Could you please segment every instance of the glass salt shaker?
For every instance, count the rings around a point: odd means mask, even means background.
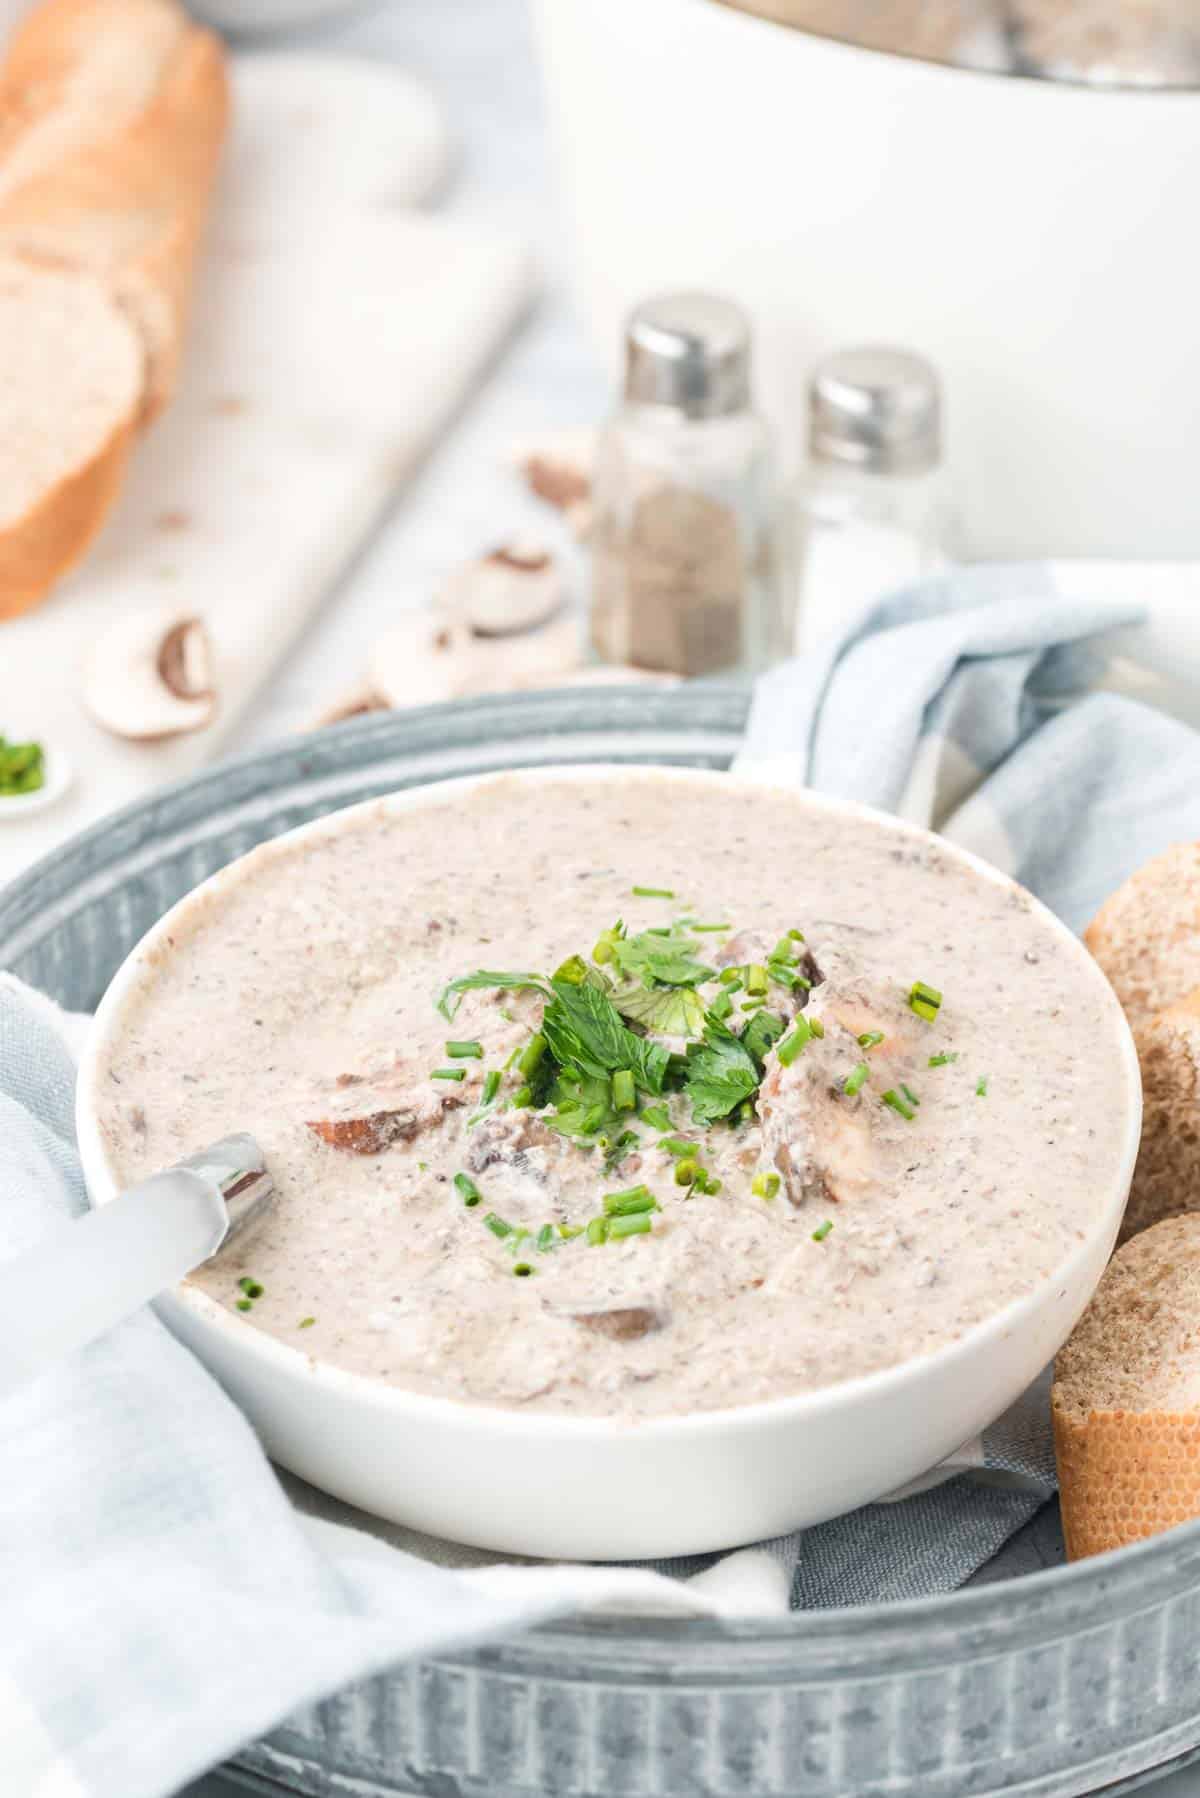
[[[595,652],[609,662],[691,676],[760,669],[786,651],[779,592],[773,459],[766,422],[752,409],[750,335],[747,320],[734,303],[698,292],[658,295],[635,309],[626,325],[624,399],[599,440],[594,480],[591,635]]]
[[[892,347],[860,347],[835,352],[817,365],[809,387],[809,459],[800,494],[796,537],[797,589],[792,648],[798,653],[820,649],[887,592],[948,566],[957,549],[957,522],[942,462],[942,405],[937,373],[924,357]]]

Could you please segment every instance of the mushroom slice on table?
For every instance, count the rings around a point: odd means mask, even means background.
[[[95,721],[116,736],[137,740],[157,740],[201,729],[213,720],[217,704],[212,669],[211,645],[202,620],[192,613],[131,613],[106,629],[86,666],[82,696],[86,708]]]

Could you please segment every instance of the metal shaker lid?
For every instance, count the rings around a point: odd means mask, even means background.
[[[625,346],[625,396],[630,402],[674,407],[693,418],[713,417],[745,410],[750,404],[750,334],[748,321],[740,309],[728,300],[697,292],[659,294],[638,306],[627,320]]]
[[[810,450],[815,459],[855,465],[874,473],[919,472],[935,467],[941,456],[941,404],[938,377],[928,361],[914,353],[879,345],[838,351],[819,362],[810,382]]]

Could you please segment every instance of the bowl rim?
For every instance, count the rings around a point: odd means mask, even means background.
[[[630,1436],[679,1439],[721,1431],[734,1436],[782,1421],[797,1424],[918,1383],[923,1373],[970,1358],[989,1341],[1001,1341],[1024,1323],[1093,1250],[1097,1237],[1117,1232],[1140,1142],[1141,1082],[1133,1035],[1112,989],[1079,938],[1038,899],[994,866],[936,833],[877,809],[756,774],[652,764],[588,762],[492,770],[420,785],[357,801],[263,841],[210,876],[173,904],[128,952],[101,999],[80,1060],[75,1103],[76,1136],[90,1205],[109,1203],[120,1189],[99,1126],[96,1093],[102,1056],[118,1032],[125,1007],[142,980],[147,958],[160,949],[181,915],[204,898],[241,882],[249,868],[301,842],[320,840],[367,824],[371,817],[454,805],[454,799],[498,783],[540,786],[550,779],[575,783],[624,782],[767,790],[806,809],[868,821],[895,835],[934,846],[991,883],[1018,891],[1105,990],[1124,1066],[1129,1102],[1122,1155],[1105,1199],[1084,1236],[1041,1282],[939,1349],[811,1391],[679,1415],[629,1420],[608,1416],[562,1416],[415,1392],[329,1363],[262,1330],[185,1280],[164,1295],[224,1337],[231,1352],[262,1361],[276,1373],[370,1410],[401,1417],[449,1422],[496,1435],[601,1444]]]

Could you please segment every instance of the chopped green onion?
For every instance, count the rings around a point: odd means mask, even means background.
[[[505,1242],[505,1246],[510,1255],[515,1255],[520,1252],[523,1243],[529,1239],[530,1233],[525,1227],[517,1227],[512,1232],[510,1236]]]
[[[510,1102],[513,1108],[527,1108],[532,1104],[533,1096],[531,1087],[525,1082],[516,1090]]]
[[[815,1016],[808,1020],[810,1030],[813,1037],[819,1039],[823,1039],[825,1035],[825,1027],[822,1019]]]
[[[653,1105],[645,1108],[640,1115],[642,1120],[652,1128],[668,1130],[671,1122],[669,1113],[666,1107],[661,1105]]]
[[[632,895],[639,897],[673,899],[677,896],[673,890],[635,885],[632,889]]]
[[[928,1064],[929,1068],[945,1066],[958,1062],[958,1052],[940,1052],[929,1057]]]
[[[536,1240],[536,1245],[539,1251],[544,1252],[554,1246],[554,1226],[546,1223],[539,1231]]]
[[[616,924],[603,931],[593,948],[592,955],[593,960],[598,966],[613,961],[615,954],[615,944],[624,938],[625,930],[623,922],[619,919]]]
[[[799,959],[793,946],[794,940],[790,935],[784,935],[776,944],[768,959],[773,962],[791,963]]]
[[[558,1225],[559,1236],[564,1240],[573,1240],[584,1233],[584,1225],[571,1225],[564,1222]]]
[[[753,1178],[751,1189],[754,1196],[769,1200],[773,1200],[779,1192],[781,1181],[780,1175],[776,1172],[759,1171]]]
[[[306,1329],[315,1325],[316,1321],[315,1316],[307,1316],[300,1320],[297,1326],[298,1329]]]
[[[646,1213],[613,1216],[610,1222],[608,1234],[610,1239],[617,1239],[638,1234],[649,1233],[652,1229],[652,1218]]]
[[[726,1020],[731,1014],[733,1009],[733,999],[726,989],[718,995],[708,1009],[711,1016],[722,1022]]]
[[[750,963],[745,970],[745,979],[746,989],[750,996],[763,996],[767,995],[769,978],[767,966],[760,963]]]
[[[792,928],[787,932],[787,936],[792,940],[796,942],[802,943],[806,941],[804,933],[796,928]]]
[[[613,1073],[611,1084],[613,1105],[616,1110],[633,1110],[636,1104],[636,1094],[634,1076],[631,1070],[621,1069]]]
[[[768,1004],[768,999],[763,997],[743,1000],[741,1008],[742,1015],[748,1015],[763,1010]]]
[[[489,1212],[485,1217],[483,1222],[493,1235],[500,1239],[504,1239],[513,1233],[513,1227],[505,1220],[493,1212]]]
[[[752,1099],[747,1099],[737,1108],[736,1115],[737,1121],[743,1124],[749,1124],[756,1121],[756,1109]]]
[[[661,1137],[655,1146],[675,1158],[685,1155],[694,1156],[697,1152],[697,1145],[689,1142],[677,1136]]]
[[[935,1021],[942,1002],[943,996],[941,992],[922,982],[918,981],[912,986],[909,997],[910,1008],[918,1015],[930,1022]]]
[[[467,1208],[473,1208],[480,1203],[482,1195],[476,1183],[464,1172],[459,1172],[454,1176],[453,1184]]]
[[[253,1302],[248,1298],[241,1298],[236,1301],[236,1308],[242,1312],[249,1312],[253,1307]]]
[[[689,927],[694,933],[724,933],[733,929],[732,923],[692,923]]]
[[[833,1224],[831,1220],[825,1220],[812,1234],[812,1240],[817,1243],[824,1241],[826,1237],[830,1234],[833,1228]]]
[[[915,1116],[915,1111],[910,1104],[893,1089],[889,1089],[882,1096],[882,1102],[898,1113],[903,1118],[910,1122]]]
[[[452,1059],[483,1059],[483,1049],[481,1043],[476,1040],[468,1040],[462,1041],[450,1040],[445,1043],[445,1053]]]
[[[485,1076],[482,1091],[482,1103],[485,1107],[493,1102],[499,1089],[501,1081],[501,1076],[499,1070],[489,1070]]]
[[[719,982],[733,993],[740,990],[744,983],[742,977],[744,970],[737,967],[727,967],[719,973]]]
[[[513,1274],[517,1277],[530,1277],[536,1272],[535,1268],[530,1264],[526,1262],[517,1262],[513,1268]]]
[[[870,1070],[866,1062],[859,1062],[846,1077],[843,1084],[843,1092],[848,1096],[853,1097],[859,1092],[869,1077]]]
[[[535,1073],[545,1054],[547,1046],[546,1036],[539,1032],[532,1036],[521,1055],[517,1064],[518,1072],[527,1078]]]
[[[806,1045],[812,1033],[808,1021],[800,1017],[791,1031],[777,1045],[776,1052],[780,1063],[786,1067],[792,1065]]]
[[[988,1090],[988,1078],[986,1075],[980,1078],[976,1086],[976,1096],[987,1096]]]
[[[609,1219],[605,1217],[597,1217],[589,1221],[586,1230],[586,1238],[589,1245],[595,1246],[607,1242],[609,1231]]]
[[[430,1080],[449,1081],[460,1083],[466,1078],[466,1069],[459,1067],[444,1067],[433,1070],[430,1076]]]
[[[788,965],[771,960],[767,965],[770,980],[790,991],[801,983],[800,977]]]
[[[586,964],[579,955],[572,955],[559,965],[552,978],[556,980],[561,980],[574,985],[582,985],[587,980],[588,971]]]
[[[877,1046],[885,1041],[885,1035],[881,1032],[872,1030],[859,1034],[857,1040],[860,1047],[869,1050]]]
[[[676,1184],[685,1187],[695,1183],[701,1171],[697,1162],[690,1158],[682,1158],[675,1164],[674,1179]]]
[[[609,1217],[632,1215],[657,1209],[657,1201],[648,1187],[643,1184],[617,1192],[603,1195],[603,1206],[605,1215]]]
[[[706,1195],[716,1195],[721,1192],[723,1185],[722,1181],[705,1172],[702,1190]]]
[[[243,1277],[238,1282],[239,1290],[247,1297],[253,1300],[263,1296],[264,1288],[261,1283],[249,1277]]]
[[[907,1084],[902,1082],[900,1090],[912,1106],[920,1106],[920,1099]]]

